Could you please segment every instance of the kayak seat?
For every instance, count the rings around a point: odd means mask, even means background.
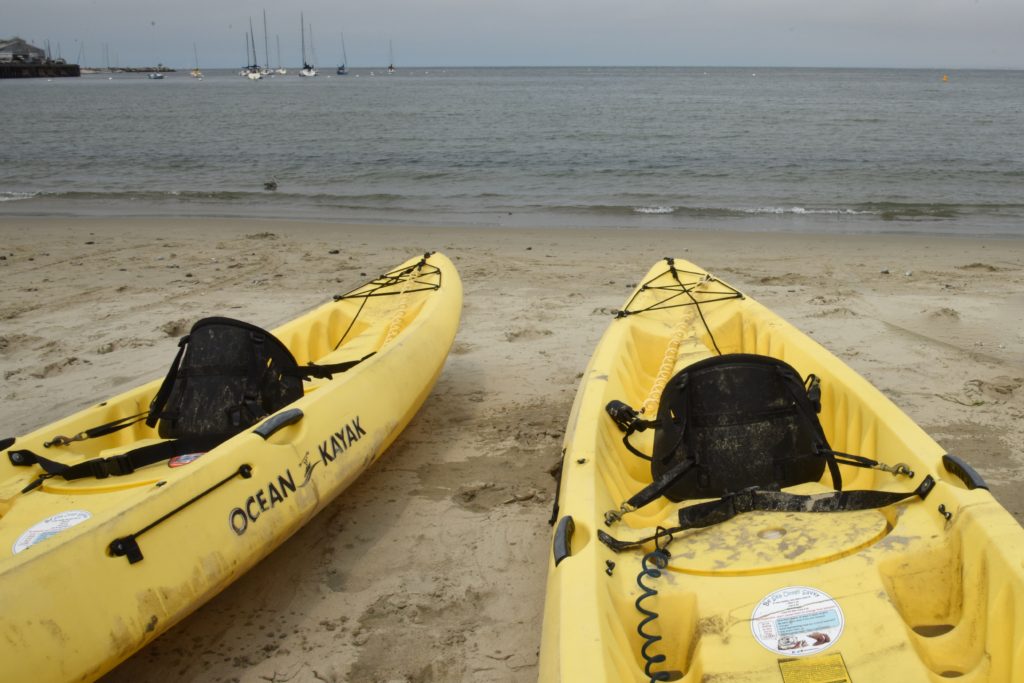
[[[660,401],[651,464],[652,478],[657,482],[678,464],[687,461],[692,464],[688,472],[664,490],[664,495],[672,501],[717,497],[751,487],[775,490],[821,479],[831,449],[817,417],[817,408],[798,372],[783,361],[772,357],[752,354],[728,354],[711,357],[693,364],[676,374],[666,385]]]

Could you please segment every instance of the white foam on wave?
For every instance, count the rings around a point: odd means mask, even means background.
[[[7,201],[14,201],[28,199],[37,196],[38,193],[32,192],[0,192],[0,202]]]
[[[788,208],[782,207],[761,207],[753,209],[741,209],[740,211],[744,213],[757,214],[775,214],[779,215],[783,214],[806,215],[861,215],[872,214],[875,212],[850,209],[808,209],[803,207],[796,206]]]
[[[637,207],[633,208],[633,213],[648,214],[670,214],[675,212],[675,209],[671,207],[656,206],[654,207]]]

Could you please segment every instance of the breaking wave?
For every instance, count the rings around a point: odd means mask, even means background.
[[[35,197],[39,193],[33,192],[0,192],[0,202],[15,201],[29,199]]]

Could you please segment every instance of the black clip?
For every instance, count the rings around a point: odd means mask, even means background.
[[[927,497],[934,488],[936,484],[934,479],[931,475],[927,475],[915,492],[922,500],[926,499]]]
[[[8,457],[12,465],[17,466],[27,466],[35,464],[36,460],[34,456],[30,451],[24,450],[12,450],[8,452]]]
[[[630,432],[638,421],[639,415],[638,411],[621,401],[613,400],[606,405],[605,410],[622,432]]]
[[[121,538],[117,539],[110,544],[109,548],[112,555],[119,557],[123,556],[127,558],[130,564],[134,564],[144,559],[134,534]]]
[[[127,457],[121,456],[113,456],[108,458],[94,460],[89,462],[90,468],[90,474],[97,479],[104,479],[110,476],[121,476],[133,473],[136,470]]]

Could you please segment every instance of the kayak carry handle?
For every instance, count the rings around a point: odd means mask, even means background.
[[[571,516],[567,515],[560,519],[554,537],[553,550],[555,566],[557,567],[560,562],[571,555],[571,541],[575,528],[574,520]]]
[[[988,486],[979,473],[959,457],[951,454],[944,454],[942,458],[943,465],[947,472],[953,474],[959,478],[969,490],[980,488],[988,490]]]
[[[259,425],[253,432],[261,437],[265,440],[269,439],[275,433],[285,427],[293,424],[299,421],[304,417],[304,413],[299,408],[293,408],[274,415]]]

